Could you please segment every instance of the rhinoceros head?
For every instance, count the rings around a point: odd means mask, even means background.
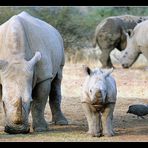
[[[32,84],[34,69],[34,65],[41,59],[41,55],[40,52],[36,52],[34,56],[30,61],[26,61],[25,59],[16,59],[10,62],[11,61],[6,61],[0,60],[1,77],[2,91],[2,96],[3,106],[5,114],[5,132],[12,133],[25,133],[29,132],[28,118],[30,110],[32,99]]]
[[[110,69],[106,71],[104,71],[100,69],[91,70],[89,67],[85,67],[85,71],[88,76],[86,80],[86,84],[88,89],[87,88],[87,93],[90,99],[90,103],[93,105],[104,104],[106,100],[107,92],[106,78],[108,77],[113,70],[113,67],[110,71]]]

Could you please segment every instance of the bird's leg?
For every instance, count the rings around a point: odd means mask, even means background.
[[[139,116],[143,119],[146,119],[142,116]]]
[[[139,118],[146,119],[142,116],[138,116],[137,114],[137,119],[141,119]]]

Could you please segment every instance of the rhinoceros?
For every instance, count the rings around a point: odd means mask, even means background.
[[[145,21],[144,21],[138,24],[134,29],[131,35],[129,36],[127,33],[127,45],[125,49],[125,51],[124,49],[118,57],[116,54],[114,56],[121,64],[123,68],[127,68],[131,67],[139,56],[141,54],[143,54],[148,61],[148,35],[147,37],[148,29],[148,20],[147,20]]]
[[[64,49],[63,42],[62,38],[60,34],[54,27],[43,21],[37,18],[32,16],[26,12],[23,12],[19,14],[12,16],[10,19],[0,26],[0,81],[1,87],[0,91],[2,95],[0,99],[2,99],[5,118],[5,125],[4,131],[8,133],[16,134],[21,133],[28,133],[30,129],[28,121],[30,110],[32,114],[32,126],[34,131],[38,132],[48,130],[48,125],[44,117],[44,112],[46,103],[49,95],[49,102],[51,110],[52,116],[52,121],[56,124],[68,124],[68,122],[61,110],[61,89],[62,71],[64,64]]]
[[[83,85],[82,97],[81,99],[82,107],[84,111],[84,113],[87,119],[88,125],[89,131],[88,129],[88,134],[92,134],[90,135],[94,137],[99,137],[103,135],[106,136],[112,136],[115,134],[113,128],[113,114],[116,102],[117,91],[115,79],[110,75],[113,70],[114,69],[103,70],[99,68],[92,70],[89,67],[85,66],[84,69],[86,74],[86,78]]]
[[[131,32],[137,24],[147,19],[148,19],[148,17],[144,16],[122,15],[124,16],[115,16],[109,17],[100,22],[96,28],[93,41],[93,47],[95,48],[97,44],[102,52],[100,56],[100,61],[102,65],[103,68],[109,68],[113,67],[110,56],[111,51],[115,49],[116,48],[120,51],[124,50],[126,48],[127,40],[126,33],[128,33],[130,34]]]

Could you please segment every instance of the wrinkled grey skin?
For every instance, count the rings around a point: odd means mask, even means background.
[[[85,67],[86,78],[83,87],[83,96],[81,99],[82,105],[85,115],[87,119],[88,125],[88,129],[89,127],[88,133],[92,135],[94,137],[98,137],[103,135],[106,136],[112,136],[115,134],[113,128],[113,114],[116,102],[117,89],[116,88],[116,83],[114,79],[110,74],[112,71],[113,70],[104,71],[100,69],[96,69],[92,70],[88,67]]]
[[[119,16],[109,17],[104,20],[96,27],[93,43],[93,47],[96,47],[97,44],[102,52],[100,58],[100,62],[102,63],[102,67],[105,68],[109,68],[113,67],[110,56],[111,51],[115,49],[116,48],[120,51],[124,50],[126,47],[127,41],[126,37],[126,33],[130,33],[134,28],[137,24],[147,19],[148,19],[148,17],[141,16],[123,15],[124,16]]]
[[[116,55],[114,55],[116,59],[120,62],[123,68],[127,68],[131,67],[139,56],[141,54],[143,54],[146,58],[148,61],[148,35],[147,37],[148,29],[148,20],[147,20],[143,22],[142,22],[135,27],[131,35],[132,36],[128,36],[127,34],[127,46],[125,50],[121,52],[121,56],[120,54],[119,57]]]
[[[33,123],[32,124],[34,131],[43,131],[48,130],[48,126],[45,120],[44,115],[45,106],[47,101],[48,95],[52,114],[52,121],[56,124],[68,124],[67,120],[64,116],[61,110],[60,103],[61,105],[61,89],[62,71],[64,64],[64,54],[63,41],[60,35],[57,30],[50,25],[36,18],[31,16],[27,12],[23,12],[13,17],[6,22],[0,26],[0,83],[1,85],[0,94],[2,94],[0,99],[3,101],[3,106],[5,114],[5,132],[12,134],[24,133],[28,133],[30,128],[28,122],[28,117],[31,109]]]

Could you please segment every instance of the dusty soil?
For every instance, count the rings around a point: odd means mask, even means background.
[[[33,133],[32,128],[30,133],[25,135],[21,134],[13,135],[8,134],[3,131],[3,112],[1,107],[0,110],[0,141],[4,141],[7,142],[12,141],[17,142],[21,141],[26,142],[30,141],[33,142],[41,141],[56,142],[62,141],[67,142],[71,141],[76,142],[82,141],[93,142],[126,142],[128,141],[133,142],[137,141],[139,142],[144,141],[148,141],[148,115],[143,119],[139,119],[134,115],[126,113],[129,105],[138,103],[143,104],[148,104],[148,93],[147,89],[148,85],[148,71],[144,66],[133,68],[127,69],[123,69],[117,65],[116,68],[112,74],[116,80],[117,86],[118,91],[117,102],[114,113],[114,118],[113,122],[115,132],[116,132],[115,136],[111,137],[102,137],[98,138],[96,137],[92,137],[86,134],[87,130],[88,130],[87,123],[84,113],[81,106],[80,100],[82,88],[82,84],[84,80],[84,76],[82,68],[83,63],[81,64],[66,64],[64,68],[62,86],[62,94],[63,98],[62,103],[62,109],[70,124],[66,126],[61,126],[49,125],[50,130],[46,132],[37,133]],[[48,103],[45,112],[45,117],[48,123],[50,122],[51,118],[50,109]],[[96,64],[91,64],[90,67],[94,68]],[[31,123],[31,116],[30,121]]]

